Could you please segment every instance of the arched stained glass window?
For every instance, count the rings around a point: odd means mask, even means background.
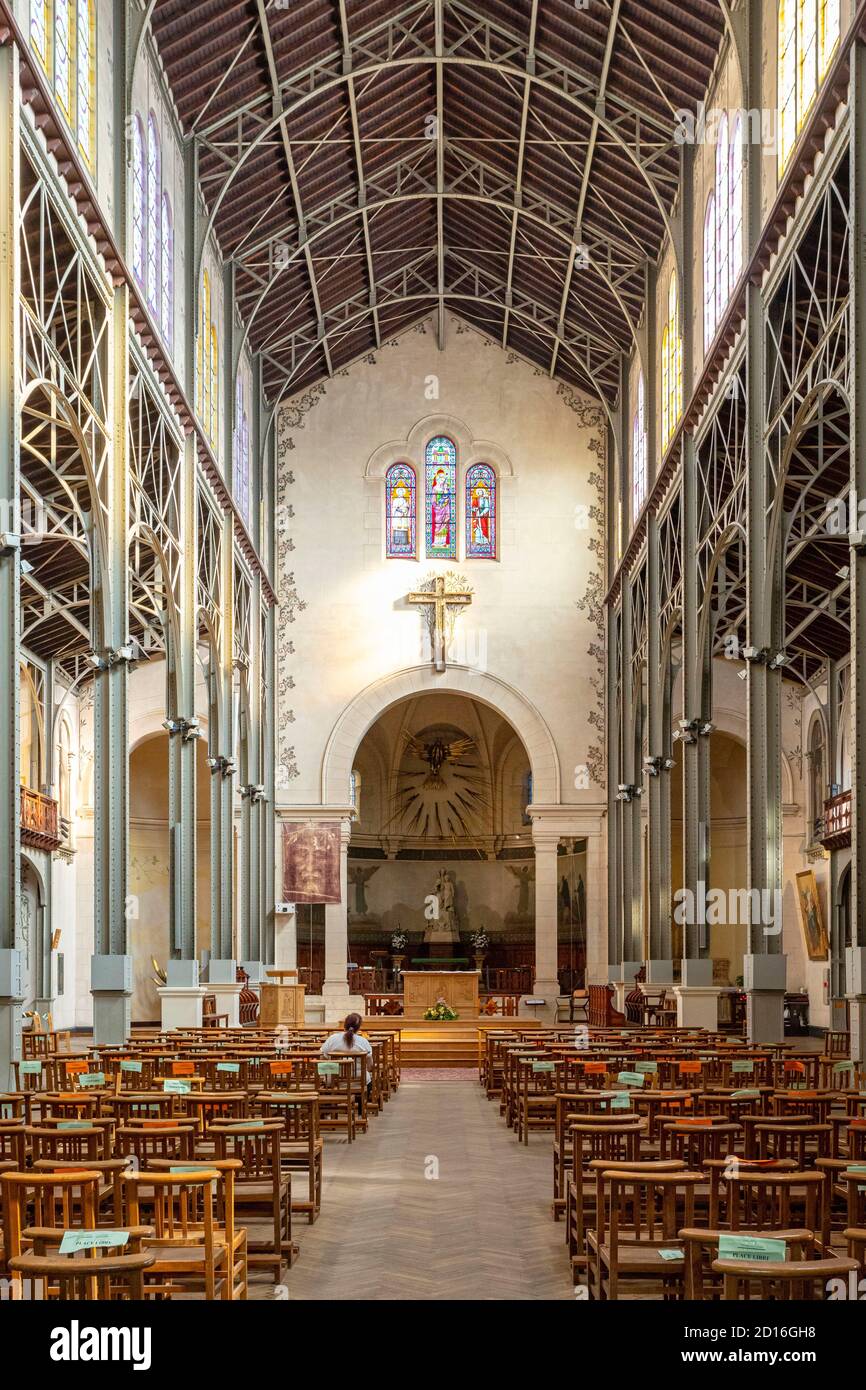
[[[71,0],[55,0],[54,49],[54,86],[55,94],[67,120],[71,121],[74,107],[74,89],[72,51],[73,39],[73,24]]]
[[[393,465],[387,470],[385,478],[386,532],[386,558],[417,558],[416,512],[416,476],[414,468],[407,464],[399,463]]]
[[[704,339],[706,348],[710,346],[727,306],[733,286],[740,274],[742,262],[742,119],[738,114],[730,133],[727,114],[722,116],[719,126],[715,156],[714,186],[708,197],[704,225]]]
[[[160,306],[159,283],[161,231],[161,157],[159,137],[155,116],[151,113],[148,120],[147,149],[147,243],[146,266],[146,291],[149,307],[154,315],[158,314]]]
[[[78,145],[88,164],[93,164],[95,125],[95,0],[77,0],[76,59],[77,92],[76,127]]]
[[[146,217],[146,173],[144,133],[141,119],[137,114],[134,119],[133,132],[132,248],[133,254],[133,271],[140,285],[144,288],[145,272]]]
[[[427,446],[425,457],[426,524],[425,529],[426,559],[446,558],[451,560],[457,556],[456,447],[448,437],[440,436],[431,440]]]
[[[170,200],[167,193],[163,193],[162,198],[161,289],[161,328],[169,348],[173,340],[174,310],[174,234],[173,219]]]
[[[474,464],[467,471],[465,485],[465,500],[466,558],[497,559],[497,480],[495,470],[487,464]]]
[[[674,433],[682,408],[682,341],[679,329],[678,304],[678,289],[676,272],[672,271],[669,285],[667,318],[662,337],[662,449],[666,448]]]
[[[645,412],[645,393],[643,372],[639,374],[637,389],[637,406],[633,419],[632,458],[632,501],[633,519],[637,518],[646,499],[647,491],[647,442]]]

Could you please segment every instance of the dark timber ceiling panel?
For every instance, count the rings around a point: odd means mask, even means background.
[[[676,111],[704,97],[724,29],[719,0],[593,0],[583,9],[565,0],[156,0],[152,29],[186,134],[198,137],[200,182],[223,254],[236,264],[236,294],[255,349],[263,354],[265,389],[272,400],[305,388],[432,311],[442,334],[447,309],[558,377],[611,400],[617,396],[620,352],[630,346],[643,303],[646,261],[656,260],[677,185],[681,152],[673,137]]]

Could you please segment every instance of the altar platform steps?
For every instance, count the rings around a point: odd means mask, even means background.
[[[448,1024],[448,1033],[438,1031],[433,1027],[426,1029],[404,1027],[401,1031],[401,1059],[403,1068],[477,1068],[479,1055],[478,1027],[474,1026],[459,1028]]]

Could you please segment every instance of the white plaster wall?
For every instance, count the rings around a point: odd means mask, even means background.
[[[601,409],[449,318],[446,351],[439,353],[429,323],[284,409],[280,441],[279,583],[280,587],[280,805],[287,806],[320,802],[322,761],[328,737],[344,707],[371,683],[423,661],[420,615],[405,603],[405,595],[429,574],[453,570],[466,577],[475,592],[472,608],[458,621],[457,659],[471,666],[475,660],[534,704],[551,731],[562,771],[562,800],[596,806],[604,798],[600,747],[602,642],[597,626],[601,555]],[[500,474],[500,560],[388,561],[384,560],[384,485],[381,478],[364,479],[368,459],[387,441],[406,439],[420,420],[437,414],[458,416],[475,438],[490,441],[506,454],[514,472]],[[591,764],[595,774],[588,789],[575,787],[575,768]],[[576,528],[576,507],[594,508],[587,530]],[[438,399],[430,399],[431,377],[436,377]]]

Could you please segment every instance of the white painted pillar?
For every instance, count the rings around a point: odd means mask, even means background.
[[[277,969],[297,969],[297,917],[296,910],[294,906],[289,914],[275,913],[275,939],[274,962]]]
[[[537,997],[546,999],[551,1018],[559,994],[558,969],[558,850],[560,836],[558,828],[548,828],[541,821],[533,824],[533,839],[535,851],[535,963],[533,993]],[[549,1015],[545,1009],[544,1018]]]
[[[586,836],[586,861],[587,865],[586,886],[586,983],[606,983],[609,979],[607,917],[606,905],[607,887],[606,860],[603,835],[599,833]]]
[[[340,882],[341,900],[339,904],[328,904],[325,908],[325,965],[323,989],[326,1022],[340,1022],[348,1011],[363,1011],[363,997],[350,996],[347,973],[348,953],[348,884],[347,863],[348,847],[351,831],[351,822],[349,818],[340,820],[341,832],[340,857]]]

